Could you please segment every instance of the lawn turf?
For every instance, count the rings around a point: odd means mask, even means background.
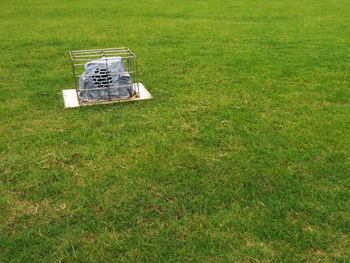
[[[348,0],[305,0],[163,1],[1,0],[0,8],[0,262],[301,262],[350,262],[350,132],[350,93],[349,84],[350,48],[350,6]],[[68,50],[116,47],[127,46],[138,55],[140,78],[155,98],[150,101],[64,109],[61,89],[74,88]]]

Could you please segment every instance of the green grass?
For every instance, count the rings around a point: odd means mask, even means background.
[[[1,0],[0,8],[0,262],[305,262],[350,262],[350,91],[349,87],[350,51],[350,6],[347,0],[300,0],[168,1],[133,1]],[[141,81],[153,95],[154,100],[64,110],[61,89],[74,88],[68,50],[112,47],[127,46],[137,54]]]

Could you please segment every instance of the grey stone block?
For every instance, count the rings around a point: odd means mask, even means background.
[[[85,70],[79,79],[79,84],[80,88],[79,97],[81,101],[94,101],[111,99],[116,98],[126,98],[131,97],[134,93],[132,83],[132,79],[129,73],[124,73],[126,71],[122,57],[108,57],[107,61],[104,56],[103,58],[87,62],[84,66]]]

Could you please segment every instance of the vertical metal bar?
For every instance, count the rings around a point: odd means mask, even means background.
[[[73,60],[72,51],[69,51],[69,53],[71,61],[73,75],[75,86],[75,88],[78,100],[80,102],[79,94],[78,90],[77,77],[75,73],[74,61]]]
[[[129,71],[132,73],[130,73],[132,81],[132,89],[133,93],[132,96],[134,96],[136,91],[135,92],[134,85],[134,72],[133,74],[134,70],[134,67],[132,58],[129,58],[129,64],[130,66]]]
[[[129,64],[128,69],[128,71],[131,72],[130,74],[132,82],[131,84],[131,88],[132,92],[131,96],[133,96],[135,92],[134,89],[134,84],[133,86],[134,78],[132,71],[133,73],[133,67],[131,58],[128,58],[128,66]]]
[[[107,83],[108,87],[107,85],[108,96],[108,100],[111,100],[110,84],[109,79],[109,75],[108,64],[108,60],[107,58],[105,59],[106,65],[106,75]]]
[[[139,94],[139,80],[138,75],[137,62],[137,58],[135,54],[128,48],[125,49],[131,54],[130,58],[134,60],[132,61],[133,69],[133,81],[134,79],[133,83],[135,83],[136,89],[137,90],[136,93]]]
[[[106,73],[105,77],[107,80],[107,100],[111,100],[110,84],[109,79],[108,61],[106,57],[105,61],[106,65]],[[102,49],[99,49],[100,55],[102,59],[104,57],[104,53]]]
[[[136,80],[137,92],[139,97],[139,85],[138,70],[137,62],[137,58],[134,54],[135,58],[134,57],[135,61],[135,73],[136,71],[135,75],[137,76],[135,76]]]

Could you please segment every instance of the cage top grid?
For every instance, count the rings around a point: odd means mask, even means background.
[[[87,62],[93,61],[100,60],[105,62],[122,58],[127,65],[128,73],[134,74],[136,72],[135,77],[137,77],[137,57],[129,48],[125,47],[121,47],[119,48],[107,48],[101,49],[79,50],[69,51],[72,67],[74,78],[79,78],[81,74],[84,70],[84,67]],[[135,79],[136,83],[139,79]]]
[[[109,57],[113,57],[130,58],[136,58],[136,56],[130,49],[126,47],[121,47],[123,48],[113,48],[97,49],[85,50],[81,50],[69,51],[72,62],[74,66],[84,66],[85,63],[91,61],[91,60],[102,59],[109,59]]]

